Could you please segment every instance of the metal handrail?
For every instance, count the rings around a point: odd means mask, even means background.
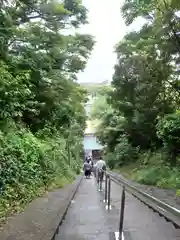
[[[108,172],[108,173],[111,177],[112,181],[113,181],[125,187],[126,191],[130,193],[141,201],[143,202],[155,211],[159,213],[162,216],[168,221],[173,223],[173,224],[176,228],[180,228],[180,209],[178,209],[169,205],[170,204],[165,203],[151,195],[141,190],[134,186],[130,185],[128,181],[119,177],[112,172]]]
[[[122,240],[123,236],[122,237],[123,231],[124,218],[125,204],[125,188],[123,185],[121,200],[121,205],[120,214],[119,229],[119,240]]]

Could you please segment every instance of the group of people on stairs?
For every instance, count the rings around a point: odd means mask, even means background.
[[[106,171],[106,164],[104,160],[102,160],[101,156],[100,159],[95,163],[97,164],[93,164],[93,160],[92,162],[91,157],[88,157],[87,159],[86,157],[83,168],[84,172],[86,178],[90,178],[92,171],[93,171],[95,175],[96,176],[98,181],[99,181],[100,177],[102,180],[104,176],[104,172]]]

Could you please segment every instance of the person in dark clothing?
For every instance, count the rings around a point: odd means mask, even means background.
[[[84,173],[86,177],[86,178],[90,178],[91,172],[92,167],[88,159],[87,162],[84,163],[84,168],[83,166],[84,170]]]

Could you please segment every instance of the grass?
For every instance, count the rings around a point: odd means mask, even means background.
[[[135,172],[139,169],[140,166],[138,162],[134,163],[131,164],[127,165],[126,165],[120,168],[115,169],[114,171],[121,174],[121,175],[130,180],[132,180],[135,178],[133,177]]]
[[[64,186],[73,182],[74,179],[75,181],[75,177],[74,175],[72,176],[68,178],[67,179],[64,175],[63,177],[61,176],[56,177],[55,181],[48,187],[48,191],[53,191],[54,189],[63,188]]]
[[[154,186],[161,188],[168,189],[175,189],[176,191],[176,196],[180,196],[180,177],[178,169],[174,168],[170,168],[166,166],[151,165],[151,164],[144,166],[138,162],[136,163],[130,164],[114,170],[115,172],[119,173],[126,178],[130,180],[132,180],[141,184],[149,185]]]
[[[16,203],[14,206],[10,206],[6,200],[1,199],[0,208],[0,228],[4,229],[3,228],[2,226],[7,222],[8,217],[14,215],[14,214],[23,212],[25,208],[28,204],[27,202],[19,202],[19,205],[16,201]],[[54,191],[56,189],[65,187],[66,185],[71,183],[75,180],[76,176],[76,174],[72,174],[67,177],[60,175],[58,175],[51,185],[45,190],[45,188],[43,187],[39,188],[37,194],[36,192],[36,196],[33,197],[29,203],[33,201],[35,199],[39,197],[42,197],[48,192]],[[4,205],[6,205],[6,214],[4,210],[5,209]]]

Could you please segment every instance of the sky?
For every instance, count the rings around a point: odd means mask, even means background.
[[[96,43],[93,51],[86,67],[85,71],[78,74],[78,82],[101,82],[106,80],[111,81],[114,70],[114,66],[116,62],[116,56],[114,52],[114,47],[117,42],[119,42],[128,31],[133,29],[137,29],[140,24],[141,26],[141,20],[138,21],[129,28],[126,27],[123,19],[121,15],[120,8],[124,0],[83,0],[83,4],[85,5],[89,12],[88,17],[89,24],[81,27],[80,32],[85,33],[91,34],[95,37]]]

